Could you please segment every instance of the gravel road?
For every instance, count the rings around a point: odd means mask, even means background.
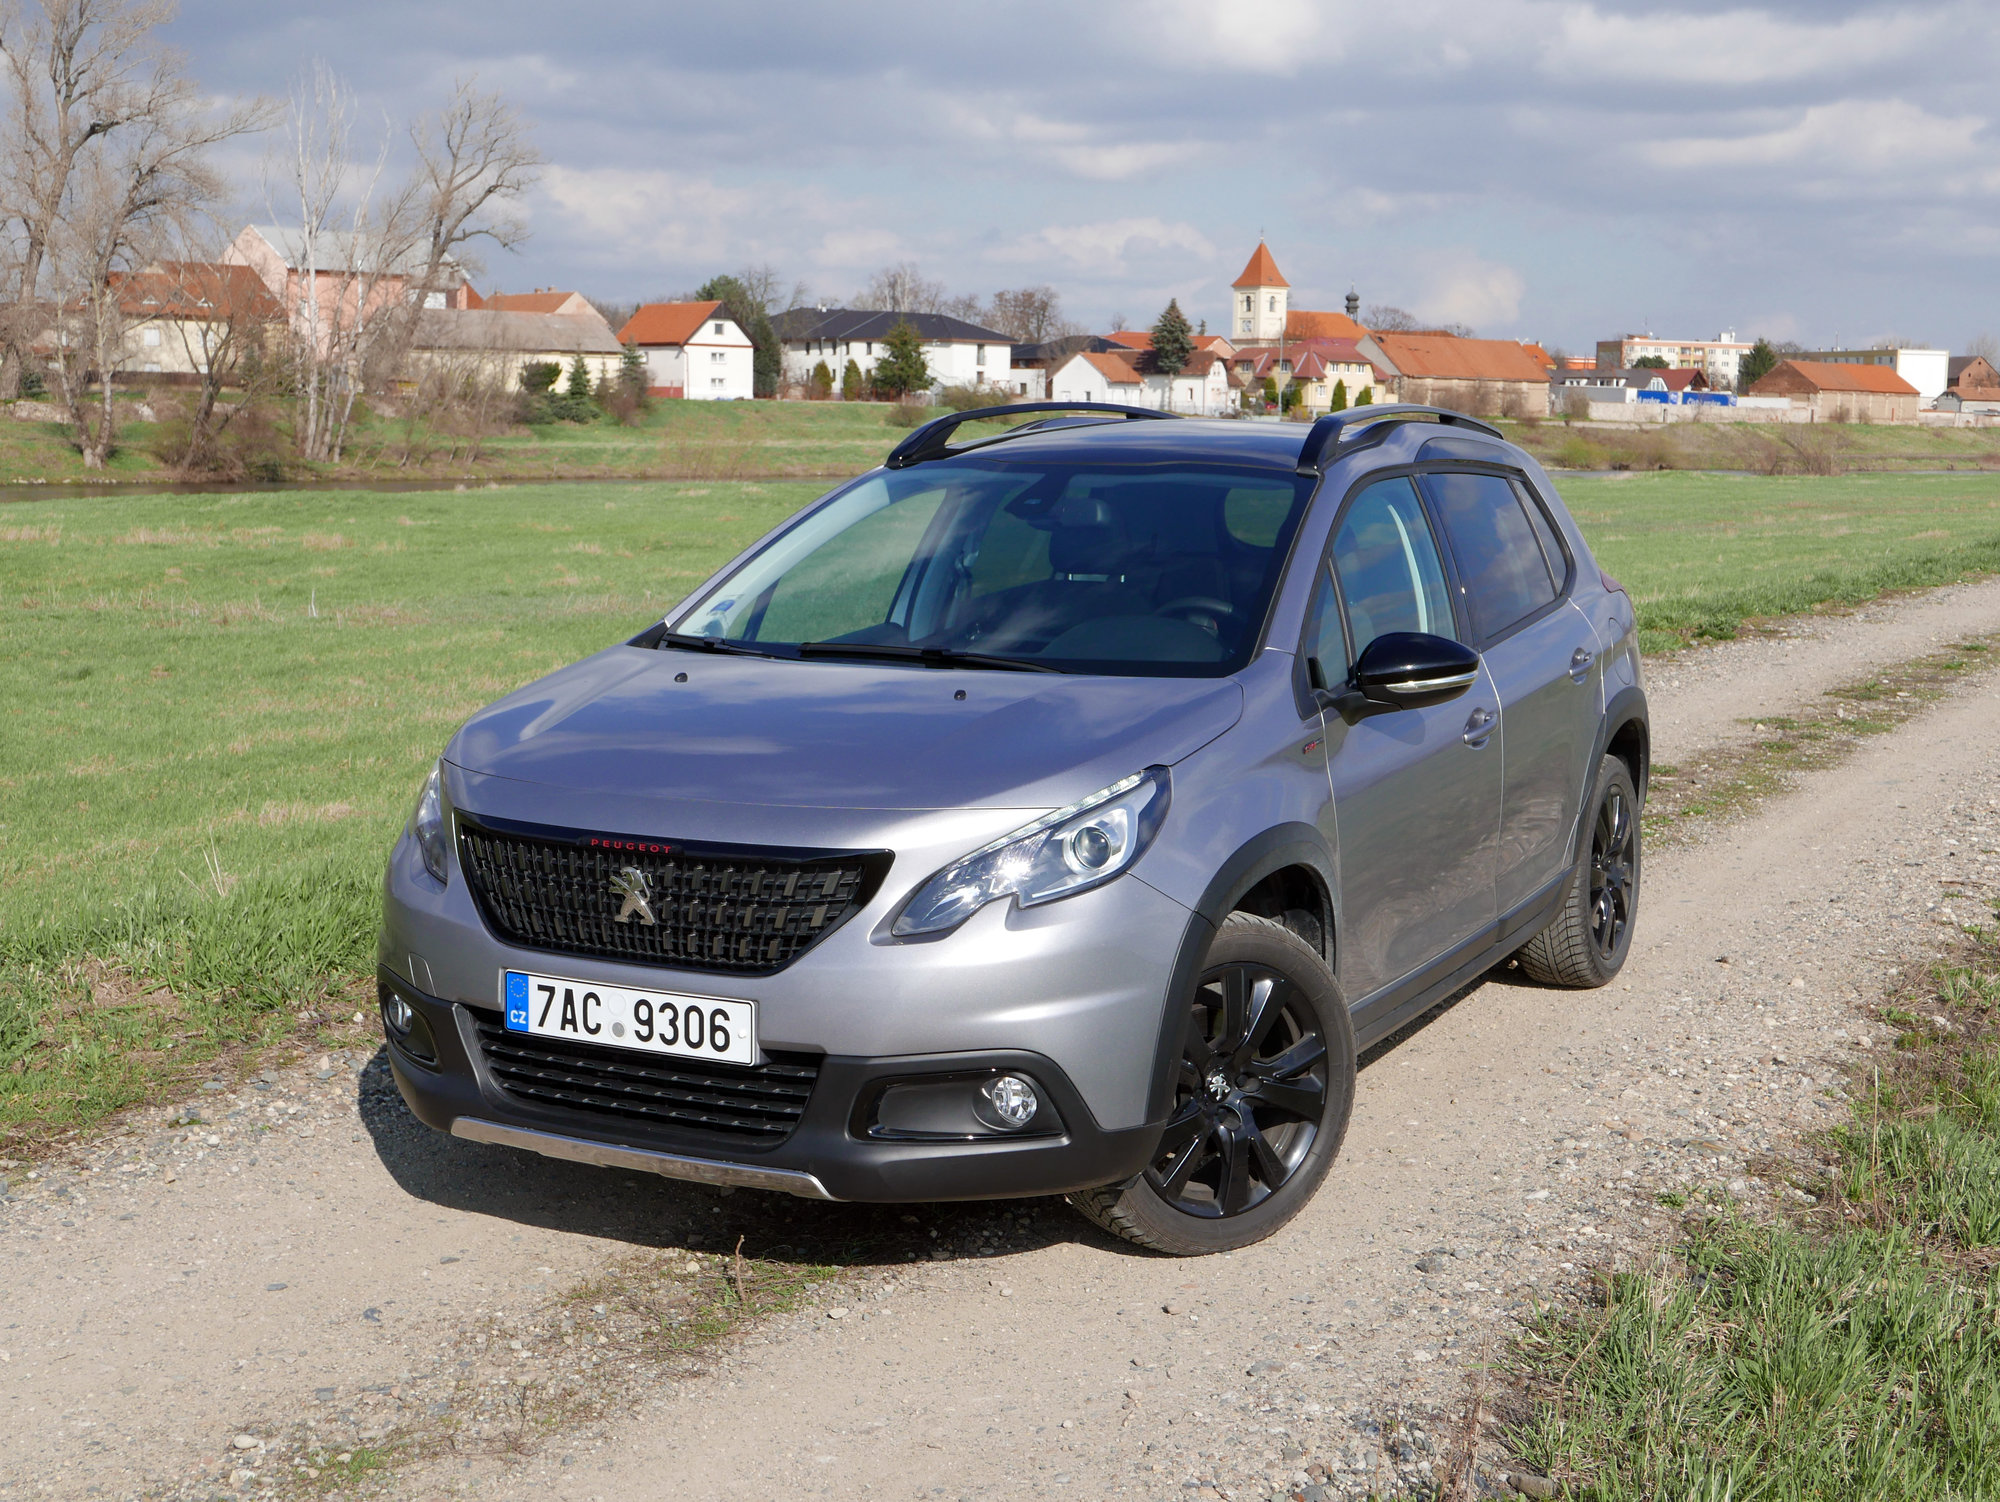
[[[308,1483],[289,1444],[303,1433],[344,1454],[456,1406],[467,1443],[386,1483],[393,1496],[765,1499],[779,1497],[1342,1497],[1424,1478],[1465,1377],[1527,1300],[1614,1256],[1644,1256],[1668,1231],[1658,1190],[1715,1182],[1755,1196],[1743,1160],[1838,1112],[1839,1061],[1858,1056],[1858,1003],[2000,897],[2000,680],[1979,675],[1935,708],[1747,819],[1652,857],[1634,955],[1620,983],[1595,994],[1542,990],[1496,974],[1366,1063],[1349,1144],[1316,1204],[1270,1243],[1191,1263],[1131,1254],[1055,1204],[870,1210],[733,1194],[577,1167],[437,1137],[408,1118],[376,1056],[329,1056],[136,1119],[83,1154],[13,1183],[0,1208],[8,1296],[0,1316],[0,1498],[253,1496]],[[627,1367],[560,1298],[637,1248],[729,1248],[740,1233],[830,1262],[867,1247],[827,1295],[736,1342],[693,1377]],[[1735,736],[1738,717],[1763,714],[1968,631],[2000,629],[2000,582],[1942,592],[1679,657],[1656,676],[1659,758],[1668,762]],[[505,1457],[508,1412],[552,1377],[625,1383],[633,1398]]]

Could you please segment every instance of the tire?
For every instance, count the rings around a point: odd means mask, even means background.
[[[1523,972],[1537,982],[1567,988],[1594,988],[1606,984],[1619,973],[1628,955],[1638,909],[1642,858],[1639,803],[1629,770],[1621,759],[1607,755],[1601,761],[1587,808],[1588,828],[1564,902],[1552,921],[1515,955]]]
[[[1086,1217],[1113,1234],[1152,1250],[1186,1257],[1246,1247],[1275,1233],[1310,1200],[1338,1153],[1351,1116],[1356,1064],[1351,1018],[1337,983],[1317,951],[1277,921],[1234,912],[1220,926],[1186,1009],[1184,1042],[1172,1111],[1149,1168],[1128,1181],[1074,1194],[1069,1201]]]

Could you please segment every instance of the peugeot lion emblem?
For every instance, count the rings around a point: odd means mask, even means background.
[[[645,872],[638,867],[628,866],[620,870],[611,880],[611,893],[624,899],[614,921],[627,924],[635,915],[644,926],[655,926],[656,919],[649,902],[649,880]]]

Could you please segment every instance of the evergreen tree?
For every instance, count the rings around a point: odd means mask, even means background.
[[[1773,369],[1779,361],[1777,353],[1768,339],[1760,338],[1755,343],[1752,350],[1742,361],[1737,384],[1739,392],[1748,392],[1754,384]]]
[[[814,367],[810,382],[810,394],[814,400],[825,400],[830,396],[832,388],[832,373],[826,361],[822,359]]]
[[[1357,395],[1354,406],[1361,407],[1366,407],[1374,404],[1374,395],[1371,386],[1364,386]]]
[[[588,364],[580,350],[575,356],[570,366],[565,390],[566,394],[574,399],[582,399],[590,397],[593,391],[593,384]]]
[[[1178,375],[1187,365],[1194,351],[1192,327],[1178,307],[1177,299],[1172,299],[1152,329],[1152,348],[1157,369],[1168,377]]]
[[[1279,400],[1279,390],[1275,376],[1267,375],[1264,379],[1262,392],[1265,403],[1271,406],[1276,406]]]
[[[1337,412],[1346,410],[1349,404],[1344,379],[1337,379],[1334,385],[1330,399],[1329,412]]]
[[[622,350],[616,384],[621,395],[635,404],[642,406],[647,403],[649,382],[646,362],[635,344],[626,344]]]
[[[909,393],[927,390],[931,383],[931,377],[916,329],[905,320],[900,320],[889,332],[884,342],[884,353],[875,366],[874,385],[877,394],[895,400]]]
[[[856,401],[862,399],[863,389],[863,380],[861,371],[857,361],[851,358],[847,362],[841,379],[841,394],[844,401]]]
[[[1670,368],[1669,364],[1665,357],[1657,355],[1647,355],[1634,360],[1632,368],[1637,369],[1665,370]]]

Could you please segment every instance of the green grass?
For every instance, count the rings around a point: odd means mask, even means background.
[[[670,477],[713,479],[791,478],[852,473],[877,463],[904,433],[890,423],[891,408],[881,404],[660,401],[629,428],[606,420],[584,425],[561,423],[513,429],[480,439],[475,447],[408,424],[391,414],[358,416],[342,464],[308,467],[290,459],[282,446],[276,452],[299,478],[604,479]],[[134,421],[120,425],[120,441],[106,471],[85,472],[61,423],[16,421],[0,406],[0,483],[122,481],[164,477],[168,472],[153,451],[158,426]],[[163,404],[178,399],[171,390],[154,399]]]
[[[430,762],[465,715],[517,685],[639,629],[725,558],[820,490],[814,483],[723,481],[568,485],[438,492],[55,497],[0,507],[0,1111],[0,1129],[16,1143],[90,1122],[238,1051],[366,1012],[380,865]],[[1653,646],[1732,630],[1742,618],[2000,566],[2000,477],[1733,480],[1668,474],[1565,482],[1565,492],[1610,567],[1635,590]],[[681,404],[673,431],[721,446],[776,420],[754,406]],[[831,406],[801,409],[835,429],[859,415]],[[857,469],[887,445],[854,436]]]
[[[1639,611],[1643,648],[1656,652],[1701,639],[1734,637],[1745,621],[1866,600],[1888,591],[1928,587],[2000,569],[2000,475],[1873,475],[1826,478],[1733,476],[1664,472],[1610,476],[1560,476],[1557,485],[1605,569],[1625,583]]]
[[[0,1131],[44,1130],[102,1116],[221,1049],[284,1035],[307,1013],[324,1022],[351,1009],[356,979],[370,970],[381,861],[428,766],[457,722],[494,696],[641,628],[720,562],[817,493],[809,484],[714,483],[536,487],[457,493],[120,497],[8,506],[0,522],[0,982]]]
[[[1758,1499],[1972,1499],[2000,1497],[2000,1157],[1999,945],[1985,932],[1967,962],[1937,968],[1927,995],[1881,1011],[1885,1020],[1906,1025],[1900,1054],[1863,1084],[1849,1123],[1827,1135],[1816,1184],[1826,1205],[1812,1217],[1758,1224],[1730,1214],[1702,1221],[1664,1267],[1609,1279],[1602,1309],[1547,1316],[1524,1347],[1535,1410],[1515,1443],[1544,1472],[1584,1485],[1602,1502],[1647,1498]]]

